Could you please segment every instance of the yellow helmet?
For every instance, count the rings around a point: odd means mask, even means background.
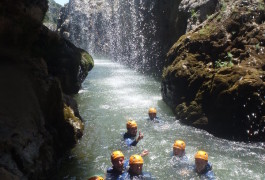
[[[114,160],[118,158],[124,158],[124,156],[122,152],[120,151],[113,151],[111,155],[111,160]]]
[[[128,128],[136,128],[137,126],[137,125],[136,121],[132,120],[128,120],[126,125],[128,130]]]
[[[184,141],[180,140],[176,140],[173,146],[173,147],[178,149],[185,150],[185,148],[186,146]]]
[[[202,159],[208,161],[208,156],[207,152],[203,151],[198,151],[195,155],[195,159]]]
[[[157,113],[156,109],[154,108],[149,108],[149,113]]]
[[[144,163],[143,158],[139,155],[135,154],[137,155],[132,155],[129,160],[129,165],[136,164],[143,164]]]
[[[103,180],[105,179],[100,176],[94,176],[92,177],[91,177],[87,180]]]

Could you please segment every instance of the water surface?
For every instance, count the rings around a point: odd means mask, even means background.
[[[84,120],[85,126],[84,136],[77,145],[62,161],[62,166],[58,174],[58,179],[86,179],[94,174],[104,175],[107,168],[111,166],[110,157],[111,152],[118,149],[122,150],[127,159],[132,154],[139,153],[145,149],[149,150],[150,154],[144,158],[144,171],[150,172],[158,179],[190,179],[191,176],[179,176],[177,169],[172,166],[170,159],[173,144],[176,139],[183,139],[186,143],[186,152],[191,165],[194,161],[194,154],[201,149],[207,151],[209,155],[209,160],[213,165],[213,169],[217,179],[236,179],[240,180],[245,179],[265,179],[265,152],[263,143],[255,143],[249,144],[238,142],[229,141],[215,137],[203,130],[198,129],[181,124],[174,117],[173,113],[169,108],[162,100],[160,92],[160,82],[151,77],[141,74],[122,65],[108,60],[95,60],[95,66],[86,79],[78,95],[75,97],[79,105],[80,113]],[[121,142],[122,135],[126,130],[126,121],[130,118],[135,119],[138,124],[138,128],[144,135],[144,139],[139,142],[137,146],[130,149],[123,146]],[[146,120],[149,107],[157,107],[158,115],[165,123],[161,125],[151,123]],[[192,179],[198,179],[200,178],[192,176]]]

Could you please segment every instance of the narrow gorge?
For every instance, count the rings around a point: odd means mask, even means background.
[[[127,158],[133,153],[138,153],[145,149],[149,150],[150,154],[145,160],[145,168],[158,179],[175,179],[179,177],[186,179],[195,179],[200,177],[184,175],[174,169],[169,160],[173,142],[178,138],[187,141],[187,156],[193,164],[194,154],[199,148],[208,151],[217,179],[264,179],[265,169],[264,141],[265,137],[265,15],[264,0],[123,0],[70,0],[64,7],[51,0],[1,0],[0,5],[0,179],[85,179],[96,174],[103,175],[111,164],[109,156],[114,149],[121,149]],[[144,140],[136,148],[128,149],[121,145],[121,135],[126,130],[125,126],[126,120],[131,118],[136,119],[140,129],[145,135]],[[149,107],[156,107],[159,115],[164,123],[160,125],[155,125],[145,121]]]
[[[151,73],[159,77],[162,75],[161,90],[164,101],[171,107],[180,121],[186,124],[205,129],[217,136],[235,140],[252,141],[264,141],[265,127],[265,114],[264,51],[264,2],[259,0],[255,1],[235,0],[231,1],[217,0],[188,1],[184,0],[141,1],[142,0],[124,1],[119,0],[111,1],[85,1],[71,0],[68,5],[63,8],[59,21],[58,30],[61,35],[98,57],[104,57],[115,60],[144,73]]]

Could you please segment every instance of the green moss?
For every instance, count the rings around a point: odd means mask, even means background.
[[[259,52],[261,48],[260,45],[260,43],[259,43],[255,45],[255,48],[256,52]]]
[[[63,109],[64,115],[64,119],[68,122],[73,126],[78,137],[79,137],[83,136],[81,135],[84,129],[84,125],[80,119],[74,115],[74,112],[71,107],[70,107],[65,104],[64,105],[64,111]]]
[[[221,4],[221,11],[226,11],[227,7],[227,5],[225,1],[223,0],[222,0],[220,4]]]
[[[196,32],[192,34],[191,39],[193,40],[206,39],[210,37],[215,31],[216,33],[216,29],[217,29],[215,25],[211,24],[209,25],[207,25],[203,27],[203,28]]]
[[[76,122],[76,121],[80,121],[80,119],[74,115],[74,113],[72,109],[68,106],[64,105],[64,117],[67,121],[67,119],[71,119]]]
[[[193,18],[197,20],[198,16],[197,12],[193,9],[191,11],[191,18]]]
[[[210,26],[208,25],[206,26],[200,30],[199,29],[199,34],[202,35],[206,35],[208,37],[210,33],[213,33],[211,32],[215,31],[216,27],[214,26]]]
[[[217,59],[219,60],[215,61],[215,68],[230,67],[234,65],[232,62],[233,58],[233,54],[231,52],[227,52],[227,57],[226,55],[225,60]]]
[[[82,51],[81,54],[82,58],[81,59],[81,65],[84,69],[84,71],[88,71],[87,72],[91,70],[93,68],[94,64],[94,62],[92,56],[85,51]]]
[[[216,17],[216,21],[219,22],[220,22],[222,18],[221,14],[220,14]]]
[[[233,64],[230,60],[229,62],[220,60],[219,58],[216,62],[215,60],[215,68],[229,67],[233,66]]]
[[[258,9],[262,11],[264,11],[265,7],[264,9],[264,2],[261,0],[259,0]]]
[[[207,20],[212,20],[214,18],[214,14],[210,14],[212,15],[207,15]]]

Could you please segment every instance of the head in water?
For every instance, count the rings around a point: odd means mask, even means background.
[[[136,155],[132,155],[129,160],[129,166],[130,164],[129,172],[130,174],[135,175],[140,175],[142,174],[142,170],[143,164],[144,163],[143,159],[140,155],[134,154]]]
[[[137,123],[133,120],[128,120],[126,125],[127,129],[127,133],[133,136],[136,136],[137,134]]]
[[[196,172],[200,173],[203,172],[204,168],[205,169],[208,162],[208,156],[207,152],[203,151],[198,151],[195,155],[195,164]]]
[[[100,176],[94,176],[92,177],[91,177],[87,180],[103,180],[105,179]]]
[[[173,145],[173,155],[175,156],[182,157],[185,153],[185,148],[186,146],[184,141],[180,140],[176,140],[174,144]]]
[[[157,112],[155,108],[149,108],[148,115],[149,113],[149,117],[152,121],[155,117],[156,119],[156,114]]]
[[[113,166],[113,170],[114,169],[118,171],[123,171],[124,157],[123,153],[120,151],[113,151],[111,155],[111,161]]]

